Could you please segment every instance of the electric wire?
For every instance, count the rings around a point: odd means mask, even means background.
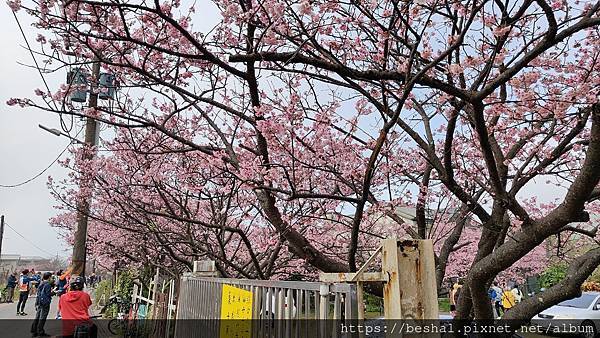
[[[19,183],[6,185],[2,184],[0,184],[0,189],[3,188],[16,188],[24,185],[33,181],[42,175],[54,165],[60,158],[69,148],[69,147],[73,145],[73,141],[72,141],[65,147],[53,161],[40,172],[34,176],[26,180]],[[83,127],[76,135],[74,138],[76,138],[80,134],[83,129]]]
[[[56,163],[60,158],[68,149],[69,147],[72,143],[69,143],[52,162],[39,173],[32,177],[22,182],[15,184],[6,185],[0,184],[0,188],[14,188],[22,186],[33,181],[42,175]]]
[[[34,247],[43,252],[49,255],[49,257],[53,257],[55,255],[47,251],[38,246],[33,242],[24,236],[20,233],[14,228],[9,224],[6,222],[3,223],[7,226],[14,232],[19,236],[29,243]]]
[[[27,48],[35,64],[36,68],[38,71],[46,88],[48,93],[52,93],[51,92],[50,88],[36,59],[25,33],[19,20],[15,12],[16,11],[12,11],[14,17],[16,21],[20,31],[24,39],[27,46]],[[58,109],[55,102],[54,104],[57,111]]]

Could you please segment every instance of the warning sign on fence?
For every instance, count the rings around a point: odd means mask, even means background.
[[[231,337],[241,338],[246,337],[251,337],[251,323],[252,315],[253,293],[250,291],[228,285],[223,285],[222,294],[221,309],[220,338]]]

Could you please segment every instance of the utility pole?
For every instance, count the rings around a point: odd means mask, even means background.
[[[87,244],[87,238],[88,216],[90,209],[91,195],[78,203],[77,228],[74,237],[72,260],[72,275],[85,276],[85,272]],[[87,117],[85,132],[85,144],[82,146],[85,148],[84,159],[89,160],[93,159],[94,155],[93,148],[96,144],[97,126],[97,121],[91,117]],[[92,86],[88,104],[89,108],[96,108],[98,104],[98,82],[100,74],[100,61],[96,57],[93,62],[92,73]],[[84,188],[94,183],[92,179],[83,175],[80,187]]]
[[[2,246],[4,231],[4,215],[1,215],[0,218],[0,257],[1,255],[2,250]]]

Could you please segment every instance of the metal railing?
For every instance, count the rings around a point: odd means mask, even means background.
[[[412,240],[391,238],[382,240],[380,246],[355,273],[320,273],[320,282],[251,280],[218,278],[215,261],[194,261],[194,272],[185,274],[181,281],[177,312],[177,321],[175,334],[177,338],[202,336],[221,337],[332,337],[355,336],[354,332],[345,332],[341,324],[354,325],[365,321],[363,283],[383,283],[384,319],[439,319],[433,244],[432,240]],[[381,257],[381,267],[370,273],[367,268],[376,261],[377,257]]]
[[[295,337],[316,336],[326,337],[337,336],[335,331],[340,326],[335,323],[348,322],[357,318],[358,308],[356,284],[295,281],[274,281],[235,279],[208,277],[196,277],[190,274],[182,277],[178,303],[176,337],[195,337],[201,332],[203,336],[219,336],[219,328],[221,316],[223,285],[228,285],[252,292],[252,319],[248,334],[254,337]]]

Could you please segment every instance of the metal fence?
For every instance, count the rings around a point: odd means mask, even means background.
[[[356,336],[355,332],[346,332],[341,324],[354,325],[364,322],[364,295],[362,287],[364,283],[383,283],[383,310],[385,319],[439,319],[433,244],[432,240],[400,240],[392,238],[382,240],[381,244],[355,273],[320,273],[320,282],[250,280],[217,278],[217,270],[214,261],[194,261],[194,272],[186,274],[181,279],[177,311],[176,338],[204,336],[219,337],[333,337]],[[369,266],[377,261],[377,257],[381,257],[381,267],[369,272]]]
[[[252,337],[293,337],[318,336],[322,337],[339,336],[337,323],[348,322],[357,318],[358,308],[356,284],[294,281],[274,281],[233,279],[209,277],[196,277],[187,274],[181,281],[177,313],[176,337],[197,337],[201,332],[201,336],[219,336],[219,328],[221,316],[223,286],[228,285],[252,292],[252,319],[249,328]]]

